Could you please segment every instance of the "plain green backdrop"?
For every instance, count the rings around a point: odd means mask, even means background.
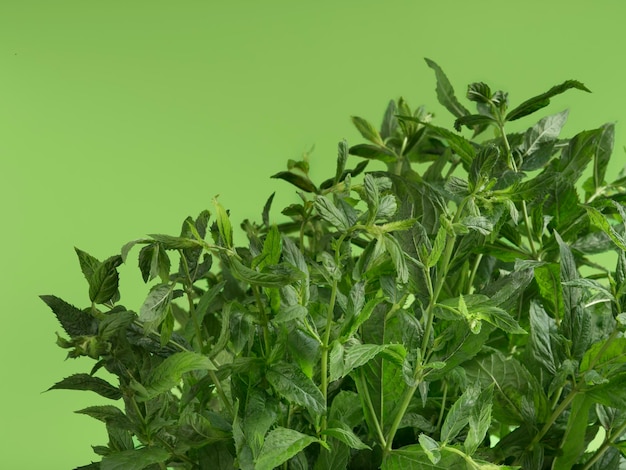
[[[184,218],[211,207],[211,198],[218,194],[237,224],[245,218],[259,219],[265,199],[276,190],[275,209],[295,199],[289,184],[268,178],[315,145],[311,160],[314,181],[333,175],[337,141],[346,138],[351,145],[362,141],[348,118],[357,114],[378,124],[389,99],[403,96],[414,106],[423,104],[436,113],[440,125],[451,125],[452,119],[436,101],[434,75],[422,59],[429,56],[443,67],[461,98],[469,82],[486,81],[494,89],[506,89],[513,105],[569,78],[582,81],[593,91],[591,95],[574,90],[555,98],[546,115],[572,108],[564,133],[568,135],[617,120],[615,157],[607,179],[612,179],[623,165],[626,105],[623,20],[626,8],[621,1],[408,1],[280,1],[0,0],[0,171],[2,324],[1,328],[0,463],[6,469],[70,469],[97,459],[89,446],[107,443],[103,424],[72,411],[103,402],[95,393],[64,391],[41,392],[65,376],[92,368],[88,359],[64,360],[66,352],[55,346],[55,332],[62,329],[37,295],[54,294],[82,308],[88,304],[87,287],[73,250],[74,245],[101,259],[117,253],[124,242],[152,233],[177,233]],[[148,288],[141,285],[135,253],[121,271],[122,303],[137,310]],[[533,123],[526,119],[520,130]]]

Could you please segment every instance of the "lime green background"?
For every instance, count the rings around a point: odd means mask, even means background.
[[[259,218],[263,203],[276,190],[275,209],[295,199],[290,185],[268,178],[315,144],[311,160],[313,178],[319,180],[333,173],[337,141],[346,137],[351,145],[361,141],[348,118],[358,114],[378,124],[389,98],[406,97],[413,106],[423,104],[437,113],[440,125],[451,125],[452,119],[436,101],[434,76],[422,57],[439,62],[461,96],[471,81],[487,81],[493,89],[505,88],[513,105],[570,77],[584,82],[594,94],[571,91],[554,99],[546,115],[572,108],[565,135],[617,120],[615,161],[606,179],[612,179],[622,164],[626,139],[622,117],[626,108],[623,19],[626,9],[621,2],[523,1],[327,1],[277,1],[1,0],[0,7],[0,188],[2,267],[0,285],[2,298],[0,452],[3,469],[69,469],[96,459],[89,445],[107,443],[103,425],[71,411],[104,402],[92,393],[67,391],[41,392],[66,375],[88,371],[93,363],[85,359],[63,361],[66,352],[56,347],[54,332],[62,329],[37,295],[54,294],[82,307],[88,303],[87,290],[73,250],[74,245],[102,259],[116,253],[125,242],[152,233],[177,233],[183,218],[211,207],[211,198],[218,194],[237,224],[244,218]],[[145,293],[134,261],[121,269],[123,304],[137,310]],[[525,119],[520,129],[533,124]]]

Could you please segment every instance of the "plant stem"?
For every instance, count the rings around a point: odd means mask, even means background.
[[[265,355],[268,355],[270,350],[270,342],[268,326],[268,320],[263,304],[258,286],[254,285],[253,284],[252,288],[259,311],[260,318],[263,335]]]
[[[527,450],[532,450],[536,444],[538,444],[543,437],[549,430],[556,420],[565,410],[570,404],[579,392],[574,388],[570,392],[561,403],[554,411],[548,420],[544,425],[541,430],[537,433],[529,445],[528,444]]]
[[[443,387],[442,404],[440,409],[440,413],[438,419],[436,427],[437,430],[440,430],[445,412],[448,386],[448,383],[445,379],[443,382]]]
[[[375,412],[363,373],[361,371],[360,376],[361,385],[364,392],[366,405],[371,415],[374,422],[374,426],[380,443],[384,450],[387,445],[382,429]]]
[[[585,465],[581,470],[589,470],[602,456],[609,448],[626,430],[626,422],[624,422],[616,431],[612,433],[610,437],[606,437],[604,442],[598,449],[593,456]]]
[[[327,311],[326,324],[323,337],[321,363],[321,382],[320,389],[326,403],[327,401],[329,379],[328,368],[328,364],[330,349],[329,345],[334,317],[334,309],[338,286],[338,280],[335,276],[331,288],[331,295]],[[341,247],[348,233],[343,233],[337,241],[335,249],[335,264],[339,267]],[[327,418],[326,413],[322,418],[321,431],[326,430]],[[327,436],[323,435],[321,439],[325,440]]]

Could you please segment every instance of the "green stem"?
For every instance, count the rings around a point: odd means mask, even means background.
[[[549,430],[554,423],[558,418],[567,408],[574,399],[579,392],[574,388],[570,392],[557,408],[554,411],[548,420],[544,425],[541,430],[537,433],[527,448],[528,450],[532,450],[541,440]]]
[[[616,431],[612,433],[610,437],[607,437],[603,443],[598,449],[593,456],[585,465],[581,470],[589,470],[602,456],[625,431],[626,433],[626,422],[624,422]]]
[[[263,304],[258,286],[253,285],[252,288],[259,311],[260,318],[263,335],[265,355],[268,355],[270,351],[270,342],[268,326],[268,320]]]
[[[326,403],[327,400],[329,380],[328,365],[330,349],[329,345],[334,317],[334,309],[338,286],[338,279],[335,278],[331,287],[331,296],[329,302],[323,339],[322,347],[321,366],[321,382],[320,389]],[[335,252],[335,262],[338,267],[340,260],[341,247],[348,233],[343,233],[337,241]],[[327,418],[326,413],[322,418],[321,431],[326,430]],[[321,439],[325,440],[327,436],[323,435]]]
[[[386,449],[386,441],[382,429],[375,412],[371,399],[365,378],[361,371],[360,376],[361,386],[363,390],[365,402],[368,409],[372,417],[377,436],[382,447]]]
[[[440,409],[440,413],[438,419],[436,427],[437,430],[440,430],[442,424],[446,406],[447,393],[448,387],[448,382],[444,380],[443,385],[443,389],[442,404]]]
[[[426,326],[424,330],[422,342],[420,359],[417,364],[413,374],[414,385],[406,389],[401,404],[386,438],[387,444],[385,448],[385,454],[391,451],[394,438],[402,419],[406,412],[422,378],[424,360],[427,356],[427,351],[434,320],[434,310],[439,296],[445,283],[453,253],[456,239],[456,234],[449,235],[448,233],[443,255],[439,262],[440,266],[437,272],[437,277],[430,301],[425,313],[426,319]],[[460,218],[467,202],[467,197],[461,201],[453,218],[452,224],[456,223]],[[428,271],[427,277],[431,276]]]
[[[441,450],[450,451],[448,452],[454,453],[462,457],[472,469],[479,470],[480,470],[481,467],[469,456],[463,452],[453,447],[448,446],[444,445],[445,446],[442,446]]]

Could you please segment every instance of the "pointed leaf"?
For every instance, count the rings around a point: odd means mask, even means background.
[[[102,379],[88,374],[80,373],[70,376],[58,382],[48,389],[49,390],[57,389],[76,390],[86,390],[95,392],[104,397],[114,400],[121,398],[122,394],[120,390]]]
[[[256,465],[254,470],[271,470],[278,467],[314,442],[322,442],[314,437],[306,435],[294,430],[281,427],[277,427],[266,436],[264,444],[259,455],[255,461]]]
[[[123,263],[121,256],[117,255],[107,259],[96,268],[89,280],[89,295],[92,302],[101,304],[110,301],[118,291],[119,275],[116,268]]]
[[[437,83],[436,90],[438,101],[455,116],[458,118],[471,114],[458,100],[455,96],[453,87],[452,86],[445,74],[438,64],[429,59],[425,58],[425,60],[428,66],[435,71]]]
[[[365,139],[371,142],[380,146],[384,146],[382,139],[378,131],[374,126],[364,119],[355,115],[350,118],[357,129]]]
[[[142,470],[149,466],[165,462],[170,456],[169,452],[160,447],[146,447],[138,449],[128,450],[115,453],[105,456],[100,464],[100,470]]]
[[[139,389],[136,399],[139,401],[146,401],[170,390],[179,383],[183,375],[188,372],[195,370],[216,370],[215,366],[208,357],[194,352],[186,351],[173,354],[165,359],[162,363],[152,370],[143,387]]]
[[[323,396],[321,392],[310,378],[306,376],[296,364],[281,362],[271,366],[267,371],[266,376],[267,381],[272,385],[281,396],[288,400],[306,408],[310,411],[312,416],[316,416],[325,412],[326,404]]]
[[[530,114],[548,105],[552,97],[562,93],[569,89],[574,88],[588,92],[591,92],[583,84],[575,80],[568,80],[558,85],[556,85],[546,92],[529,99],[525,101],[507,114],[506,119],[508,121],[513,121]]]
[[[313,193],[318,193],[318,189],[314,184],[309,178],[299,174],[289,171],[282,171],[271,176],[271,178],[280,179],[284,180],[290,183],[306,192]]]
[[[49,295],[43,295],[39,297],[51,308],[64,330],[72,337],[94,335],[97,330],[97,321],[87,313],[82,311],[70,304],[55,296]]]

